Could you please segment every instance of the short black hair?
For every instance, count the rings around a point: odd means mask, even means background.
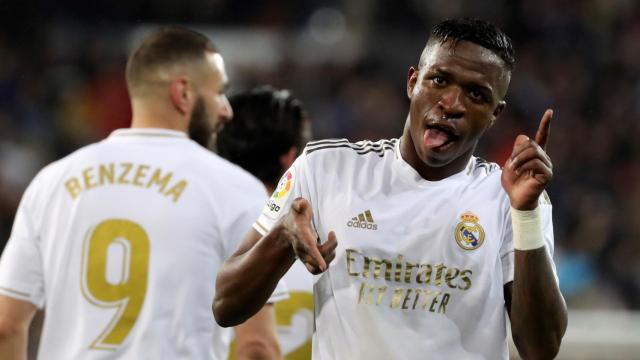
[[[217,137],[217,150],[219,155],[240,166],[258,178],[264,183],[275,186],[283,172],[280,162],[280,156],[288,152],[294,146],[301,152],[309,139],[304,133],[304,121],[307,115],[300,100],[296,98],[287,90],[278,90],[270,86],[261,86],[246,92],[239,93],[231,96],[229,100],[234,113],[232,121],[226,125]]]
[[[163,27],[146,37],[133,53],[129,57],[126,68],[126,80],[130,92],[137,87],[145,85],[154,80],[150,75],[155,73],[160,68],[186,62],[205,60],[207,52],[215,53],[219,52],[213,42],[201,33],[188,29],[180,27],[170,26],[172,27]]]
[[[462,18],[460,19],[451,19],[445,20],[439,23],[432,28],[428,43],[435,40],[441,43],[452,41],[454,46],[458,41],[468,41],[481,46],[493,52],[501,58],[509,71],[512,71],[515,63],[514,51],[511,40],[500,28],[489,22],[475,18]]]

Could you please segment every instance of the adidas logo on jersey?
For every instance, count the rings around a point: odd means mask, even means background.
[[[370,210],[366,210],[365,212],[359,214],[348,221],[347,224],[348,227],[358,228],[370,230],[377,230],[378,228],[377,224],[375,224]]]

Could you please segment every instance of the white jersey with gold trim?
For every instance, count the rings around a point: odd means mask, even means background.
[[[509,200],[501,185],[501,169],[496,165],[473,156],[464,170],[444,180],[432,182],[423,179],[400,155],[398,139],[352,143],[345,140],[327,140],[310,143],[305,151],[285,174],[253,228],[264,234],[288,210],[293,199],[301,196],[309,200],[313,209],[313,225],[323,242],[329,231],[335,231],[338,242],[335,259],[326,272],[315,277],[314,292],[316,330],[313,340],[313,358],[317,360],[352,359],[508,359],[506,317],[503,286],[514,279],[514,254]],[[540,201],[547,252],[553,254],[553,235],[550,204],[545,194]]]
[[[216,274],[221,262],[232,254],[263,207],[266,195],[263,185],[247,172],[201,147],[180,132],[157,129],[120,129],[102,141],[83,148],[43,169],[26,190],[18,210],[11,236],[0,262],[0,293],[44,307],[46,314],[39,351],[40,359],[226,359],[230,329],[219,328],[215,323],[211,310]]]

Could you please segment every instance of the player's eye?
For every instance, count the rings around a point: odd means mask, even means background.
[[[473,89],[469,91],[469,97],[475,101],[482,102],[487,102],[488,100],[487,96],[481,91],[476,89]]]
[[[444,77],[437,75],[430,78],[433,84],[440,87],[446,85],[446,81]]]

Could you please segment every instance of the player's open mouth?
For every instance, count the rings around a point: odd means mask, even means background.
[[[452,146],[460,137],[460,136],[454,128],[450,126],[439,124],[432,124],[427,126],[427,128],[424,133],[423,138],[423,143],[426,148],[437,151],[442,151],[446,150]]]

